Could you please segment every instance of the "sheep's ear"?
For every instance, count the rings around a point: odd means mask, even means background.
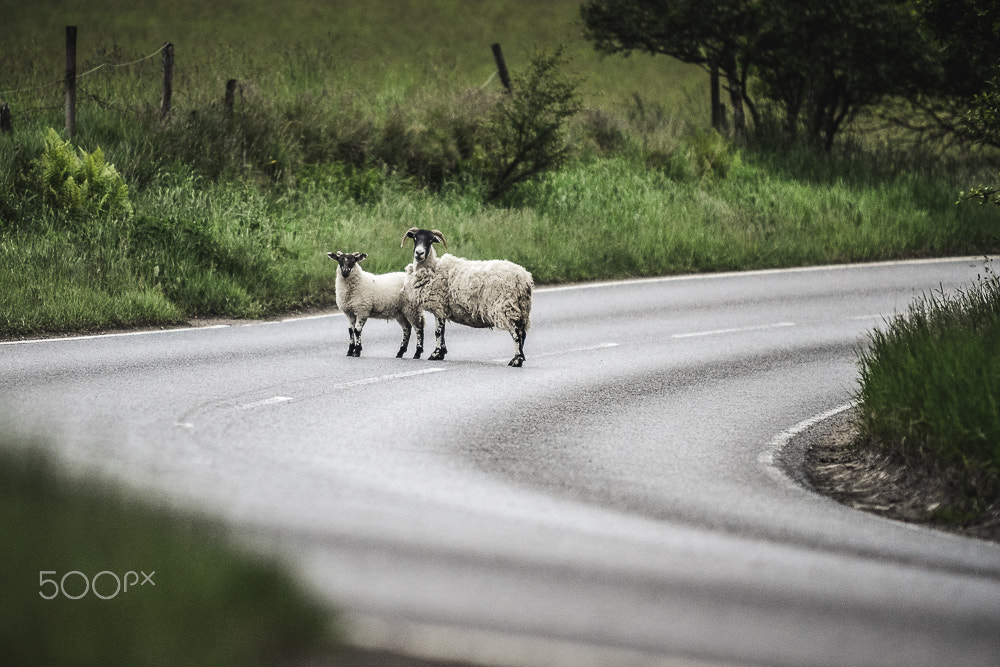
[[[354,253],[355,257],[358,262],[365,260],[368,256],[367,254],[363,253]]]
[[[335,252],[337,253],[330,252],[326,252],[327,256],[332,260],[337,261],[339,257],[342,253],[339,251]]]
[[[440,231],[436,230],[431,230],[432,236],[433,234],[434,241],[441,242],[444,246],[447,250],[447,244],[444,235]]]
[[[411,227],[405,234],[401,241],[400,247],[403,247],[407,238],[415,238],[415,234],[420,230],[416,227]]]

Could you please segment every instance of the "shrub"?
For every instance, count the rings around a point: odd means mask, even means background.
[[[565,141],[566,121],[580,110],[577,83],[561,75],[559,71],[564,62],[563,49],[559,47],[553,54],[541,53],[531,57],[531,67],[523,81],[514,81],[513,90],[502,98],[493,111],[487,128],[486,149],[486,174],[490,184],[488,199],[495,200],[519,183],[534,179],[561,166],[569,157],[571,150]]]
[[[37,163],[37,173],[40,184],[50,204],[77,216],[88,217],[103,213],[123,213],[127,216],[133,214],[127,186],[113,165],[106,162],[102,151],[99,147],[90,154],[81,149],[77,152],[69,141],[62,141],[56,131],[50,128],[45,139],[45,148],[42,156]]]

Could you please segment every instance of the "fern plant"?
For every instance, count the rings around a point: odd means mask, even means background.
[[[129,217],[133,211],[129,198],[128,187],[114,166],[106,161],[100,147],[89,154],[82,149],[76,150],[69,141],[63,141],[55,130],[50,127],[45,139],[45,149],[37,164],[37,171],[41,186],[51,204],[76,216],[85,217],[106,213],[121,213]]]

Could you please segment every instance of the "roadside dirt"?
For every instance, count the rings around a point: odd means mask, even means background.
[[[1000,543],[1000,504],[995,504],[967,523],[949,523],[940,518],[941,514],[961,507],[963,498],[956,484],[945,475],[911,466],[874,447],[859,445],[858,431],[854,424],[855,412],[848,410],[812,428],[803,435],[807,440],[801,463],[804,481],[816,491],[850,507],[900,521],[921,524],[927,527]]]

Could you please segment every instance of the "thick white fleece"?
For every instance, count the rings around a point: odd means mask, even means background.
[[[519,323],[525,331],[529,328],[533,283],[532,275],[518,264],[504,260],[470,260],[446,254],[438,258],[432,246],[429,255],[420,263],[413,262],[406,267],[404,294],[410,305],[432,313],[436,319],[444,319],[472,327],[494,327],[513,333]]]
[[[338,269],[336,277],[336,299],[338,307],[349,316],[367,319],[371,318],[389,320],[417,322],[419,311],[409,307],[403,293],[405,274],[401,272],[381,274],[370,274],[356,264],[349,275],[345,280]]]

